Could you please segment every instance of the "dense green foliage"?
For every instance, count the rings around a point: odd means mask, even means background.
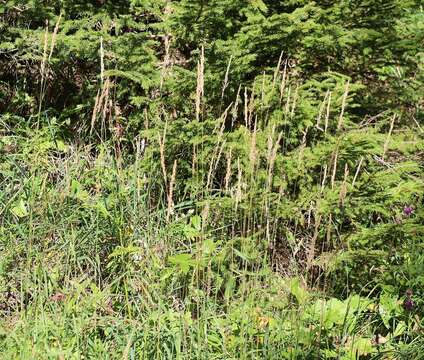
[[[183,0],[71,1],[4,0],[0,8],[0,358],[45,359],[115,358],[182,359],[410,359],[423,357],[424,275],[424,10],[419,0],[266,1],[262,0]]]

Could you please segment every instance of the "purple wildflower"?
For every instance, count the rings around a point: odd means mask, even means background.
[[[413,293],[411,289],[408,289],[406,292],[406,297],[403,303],[403,306],[405,310],[410,311],[413,309],[415,304],[412,298]]]
[[[410,298],[406,298],[403,303],[403,306],[405,310],[410,311],[414,308],[414,301]]]
[[[405,206],[403,210],[404,215],[408,217],[412,214],[414,210],[412,206]]]

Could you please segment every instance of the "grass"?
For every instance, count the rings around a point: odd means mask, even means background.
[[[234,221],[218,227],[216,201],[222,210],[226,207],[224,198],[216,200],[208,190],[206,198],[196,200],[209,205],[199,209],[193,200],[171,204],[173,187],[178,185],[174,167],[167,188],[161,187],[162,180],[143,171],[140,158],[122,163],[107,145],[94,153],[91,149],[68,145],[52,140],[49,132],[31,130],[31,136],[25,132],[2,138],[14,147],[3,147],[1,198],[3,204],[0,227],[2,257],[0,263],[2,318],[0,330],[1,358],[8,359],[236,359],[394,358],[418,323],[402,309],[400,299],[387,296],[386,303],[354,294],[341,301],[307,285],[300,268],[285,269],[286,277],[275,271],[272,258],[268,256],[267,231],[254,225],[259,218],[253,211],[253,197],[248,194],[236,194],[245,191],[243,174],[234,175],[235,208],[224,218],[233,217]],[[380,334],[382,322],[386,325],[384,335]],[[246,155],[253,162],[251,149]],[[168,174],[163,165],[158,171]],[[270,211],[266,206],[260,216]]]
[[[36,129],[23,126],[5,131],[0,143],[0,305],[0,339],[1,359],[371,359],[403,359],[423,348],[420,310],[408,311],[402,307],[403,295],[394,287],[382,285],[385,273],[415,282],[399,285],[419,288],[420,278],[411,276],[411,268],[396,259],[414,253],[409,247],[402,253],[396,242],[421,246],[413,238],[424,232],[412,214],[394,220],[405,227],[395,225],[390,211],[418,199],[424,190],[417,177],[421,170],[415,156],[423,146],[414,130],[394,132],[395,115],[387,132],[385,121],[363,128],[345,118],[350,82],[339,84],[314,104],[307,89],[286,84],[286,72],[262,82],[260,93],[245,90],[244,100],[239,96],[217,119],[204,117],[204,63],[203,52],[198,65],[195,121],[187,122],[167,118],[131,140],[123,137],[124,130],[107,129],[105,118],[109,79],[97,97],[89,131],[92,138],[100,127],[100,143],[83,145],[60,138],[61,129],[50,119],[44,123],[40,112]],[[317,121],[315,126],[295,127],[307,118]],[[384,260],[394,248],[397,252],[394,260]],[[245,125],[233,125],[240,114]],[[105,140],[106,131],[116,134]]]

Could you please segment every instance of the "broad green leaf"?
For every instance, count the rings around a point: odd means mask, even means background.
[[[25,217],[29,215],[25,201],[22,199],[21,199],[11,208],[11,212],[16,216],[20,218],[21,218]]]
[[[126,255],[128,254],[139,253],[143,251],[143,249],[139,247],[133,246],[121,247],[123,246],[117,246],[109,256],[109,258],[117,257]]]
[[[373,348],[372,344],[371,339],[367,338],[359,338],[354,341],[352,345],[349,345],[351,352],[352,355],[355,355],[355,360],[357,355],[364,356],[372,353],[376,351],[377,350]]]
[[[297,300],[299,304],[305,304],[307,299],[308,299],[309,295],[306,289],[302,286],[300,281],[299,278],[294,278],[289,281],[290,291],[294,296]]]
[[[178,254],[176,255],[170,256],[168,259],[170,263],[178,267],[179,267],[183,274],[187,274],[190,269],[191,266],[192,268],[195,264],[195,262],[192,258],[192,254]]]
[[[401,336],[407,329],[407,327],[404,321],[402,321],[398,323],[393,333],[393,337]]]
[[[71,182],[71,192],[73,197],[83,202],[86,202],[90,197],[87,191],[85,190],[84,189],[81,183],[74,179]]]
[[[202,219],[199,215],[195,215],[190,218],[190,222],[193,227],[198,231],[200,231],[202,227]]]

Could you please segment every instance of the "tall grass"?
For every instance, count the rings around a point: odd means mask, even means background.
[[[243,359],[390,358],[397,345],[410,339],[416,322],[403,312],[398,298],[388,298],[383,302],[349,293],[341,301],[324,293],[323,269],[332,262],[325,259],[344,248],[329,207],[338,204],[344,206],[366,166],[364,157],[371,155],[366,149],[350,155],[349,137],[354,144],[362,133],[344,120],[350,82],[340,86],[340,109],[336,108],[333,91],[327,91],[319,106],[316,124],[308,124],[293,140],[291,129],[305,95],[300,84],[289,84],[290,73],[280,60],[273,77],[264,79],[260,89],[245,89],[243,105],[238,92],[233,104],[214,120],[204,115],[204,50],[199,61],[193,121],[200,141],[182,145],[173,137],[179,130],[169,120],[141,145],[140,139],[134,139],[136,152],[118,156],[112,139],[94,147],[67,143],[54,137],[54,129],[19,129],[2,137],[0,233],[1,325],[0,329],[1,357],[5,359]],[[96,127],[96,118],[102,113],[101,134],[105,134],[109,78],[98,95],[91,122],[91,133]],[[387,137],[376,135],[376,152],[388,153],[394,125],[394,116]],[[276,102],[283,112],[277,117],[269,110]],[[244,125],[234,126],[234,117],[243,119]],[[385,334],[380,334],[383,321],[386,326]],[[230,129],[227,118],[233,110]],[[229,82],[225,75],[223,93]],[[191,153],[181,155],[187,146]],[[327,149],[320,147],[325,140]]]

